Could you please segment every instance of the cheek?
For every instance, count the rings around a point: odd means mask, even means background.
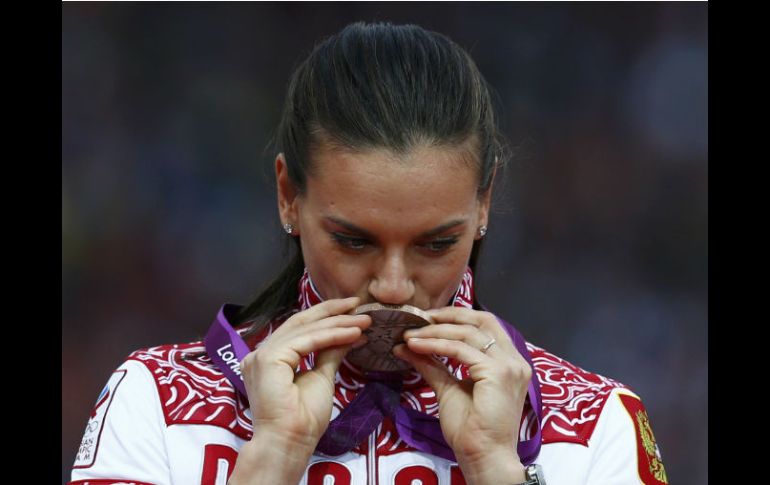
[[[456,274],[452,275],[446,280],[441,292],[435,300],[431,301],[431,306],[440,308],[451,304],[450,299],[453,297],[461,283],[465,272],[465,266]],[[450,281],[447,286],[446,281]]]
[[[366,259],[353,257],[342,252],[337,242],[333,240],[327,231],[311,224],[307,224],[308,229],[304,231],[300,241],[304,260],[316,288],[324,300],[357,296],[366,298],[368,293],[367,265]]]
[[[467,267],[468,258],[463,254],[449,260],[443,261],[441,265],[436,265],[423,274],[423,291],[425,291],[430,301],[430,308],[438,308],[446,306],[454,295],[462,281]]]
[[[324,300],[357,296],[366,297],[366,281],[364,268],[359,264],[352,264],[350,259],[343,258],[333,245],[333,241],[325,241],[321,240],[315,240],[315,244],[306,244],[302,242],[304,260],[316,288]]]
[[[342,298],[352,296],[343,285],[345,280],[335,269],[335,266],[328,264],[330,262],[323,259],[315,261],[311,261],[306,258],[305,262],[312,279],[313,283],[323,300]]]

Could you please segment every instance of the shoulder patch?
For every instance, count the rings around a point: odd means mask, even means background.
[[[99,442],[108,411],[118,387],[126,375],[126,370],[117,370],[112,375],[100,394],[92,410],[80,445],[78,450],[73,468],[86,468],[91,467],[94,463],[99,446]]]
[[[618,397],[626,410],[634,426],[636,438],[638,465],[638,471],[641,482],[647,485],[653,485],[668,484],[667,478],[660,452],[652,431],[647,413],[639,397],[624,393],[619,393]]]
[[[558,442],[570,442],[587,446],[606,402],[613,389],[628,387],[609,378],[585,370],[532,344],[527,343],[540,384],[543,406],[542,439],[543,444]]]

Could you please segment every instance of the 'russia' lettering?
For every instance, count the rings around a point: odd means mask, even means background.
[[[421,465],[411,465],[413,466],[408,466],[398,471],[395,477],[394,484],[397,485],[410,485],[416,482],[422,485],[439,485],[438,477],[435,471]]]
[[[231,344],[227,344],[217,350],[217,354],[223,359],[230,369],[238,375],[242,380],[241,372],[240,363],[236,356],[234,352],[225,349],[231,348]]]
[[[216,485],[222,482],[221,478],[228,479],[233,472],[238,455],[238,451],[228,446],[215,444],[210,444],[205,446],[204,453],[204,460],[201,479],[201,485]]]
[[[352,481],[352,475],[350,470],[345,464],[331,461],[318,461],[309,466],[306,472],[307,476],[307,485],[350,485]],[[425,465],[409,465],[396,472],[391,481],[386,479],[386,483],[380,480],[379,484],[396,485],[439,485],[446,482],[440,482],[436,471]],[[459,467],[455,464],[450,467],[450,473],[448,485],[466,485],[466,481]]]
[[[329,484],[338,485],[350,485],[352,479],[350,470],[344,465],[340,463],[324,461],[315,463],[308,468],[307,473],[307,485],[325,485]]]

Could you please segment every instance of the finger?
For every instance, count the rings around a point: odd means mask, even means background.
[[[288,348],[299,355],[304,356],[314,352],[322,351],[328,348],[343,345],[351,345],[362,336],[362,329],[358,327],[354,326],[352,327],[341,327],[320,329],[303,333],[288,343]]]
[[[438,400],[444,395],[446,389],[453,385],[457,385],[457,379],[451,375],[445,365],[428,355],[421,355],[412,351],[404,344],[399,344],[394,347],[392,352],[397,357],[412,365],[423,377],[425,380],[436,393]]]
[[[407,341],[408,348],[418,355],[436,354],[453,358],[467,366],[471,379],[476,383],[483,381],[502,383],[529,382],[532,373],[532,369],[526,360],[517,353],[511,355],[506,359],[494,358],[463,342],[436,338],[412,338]]]
[[[343,327],[308,330],[290,339],[279,342],[271,340],[256,350],[258,361],[263,365],[271,366],[278,364],[286,364],[293,370],[298,366],[302,357],[311,353],[331,347],[346,345],[352,345],[362,334],[362,329],[355,327]]]
[[[285,328],[282,326],[275,331],[271,337],[272,343],[291,341],[299,335],[305,334],[310,330],[318,330],[342,327],[357,327],[363,330],[367,328],[373,323],[370,315],[352,315],[344,314],[342,315],[336,315],[325,318],[315,322],[303,324]]]
[[[333,384],[341,362],[344,357],[351,349],[360,348],[368,342],[366,335],[362,334],[352,343],[328,348],[317,352],[315,360],[315,365],[314,369],[322,374]]]
[[[433,354],[450,357],[456,359],[470,367],[480,364],[490,357],[464,342],[439,338],[411,338],[407,340],[407,348],[417,354],[426,355]]]
[[[485,334],[490,336],[489,340],[494,337],[497,345],[501,345],[506,351],[510,351],[514,346],[508,333],[502,326],[503,325],[492,312],[481,311],[460,307],[444,307],[437,309],[432,309],[428,311],[429,315],[438,323],[465,324],[475,326]]]
[[[403,334],[405,340],[416,337],[421,338],[440,338],[452,340],[462,341],[475,348],[481,349],[492,340],[492,337],[484,333],[474,326],[465,324],[434,324],[415,329],[408,330]]]
[[[321,351],[316,354],[315,365],[314,370],[322,375],[333,391],[336,374],[343,358],[352,349],[353,343],[344,345],[331,347]]]
[[[347,314],[354,309],[360,302],[360,297],[352,297],[341,299],[330,299],[313,306],[306,310],[293,315],[282,324],[281,327],[287,326],[290,328],[296,326],[300,326],[306,323],[318,321],[331,316]]]

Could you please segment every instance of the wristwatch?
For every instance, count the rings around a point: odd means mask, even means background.
[[[519,484],[514,485],[547,485],[543,475],[542,467],[537,464],[533,464],[525,467],[525,472],[526,482]]]

